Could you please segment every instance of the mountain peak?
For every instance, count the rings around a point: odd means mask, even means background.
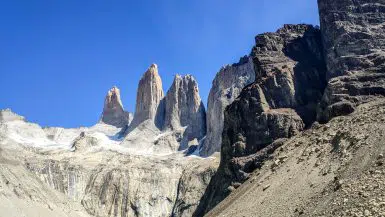
[[[164,95],[161,77],[160,77],[158,72],[158,68],[156,64],[152,64],[147,70],[144,74],[139,82],[137,91],[136,108],[134,119],[133,126],[136,126],[143,122],[147,120],[152,119],[157,126],[156,120],[155,120],[158,112],[160,108],[161,100],[163,99]]]
[[[128,124],[129,124],[130,120],[130,113],[124,111],[123,105],[121,100],[120,91],[118,87],[114,86],[107,92],[107,94],[104,101],[104,106],[102,115],[101,122],[118,127],[123,127]]]
[[[164,128],[175,129],[182,127],[187,127],[187,131],[186,135],[188,140],[197,139],[201,139],[205,135],[206,127],[206,114],[205,109],[200,97],[199,92],[198,84],[194,77],[190,75],[181,76],[180,74],[175,75],[173,83],[171,87],[168,91],[165,100],[165,119]]]

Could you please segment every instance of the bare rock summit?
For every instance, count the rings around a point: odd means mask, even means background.
[[[101,119],[101,122],[118,127],[123,127],[127,125],[131,122],[132,118],[132,115],[128,112],[124,111],[123,105],[120,96],[120,90],[115,86],[108,91],[108,92],[105,98],[103,111]]]
[[[144,74],[139,82],[137,93],[136,105],[136,109],[133,122],[131,125],[133,127],[137,126],[147,120],[153,120],[156,126],[161,127],[163,122],[161,121],[164,110],[162,100],[164,96],[161,77],[160,77],[158,72],[158,68],[156,64],[152,64]]]
[[[165,98],[165,112],[164,129],[168,129],[175,130],[179,128],[186,127],[185,134],[186,139],[189,141],[196,139],[200,140],[205,136],[206,130],[206,114],[205,110],[204,105],[200,97],[199,92],[198,84],[194,77],[190,75],[182,76],[176,75],[172,84],[171,88],[169,89]]]

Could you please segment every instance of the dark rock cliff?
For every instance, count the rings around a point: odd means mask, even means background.
[[[323,56],[320,30],[310,25],[286,25],[274,33],[261,34],[256,37],[256,43],[251,53],[255,67],[256,79],[254,83],[244,88],[239,97],[230,105],[226,108],[224,128],[222,137],[221,162],[217,173],[212,179],[199,207],[194,216],[202,216],[227,196],[231,191],[248,178],[248,173],[252,172],[270,152],[279,146],[279,141],[270,146],[275,139],[291,137],[308,125],[315,121],[317,104],[321,99],[326,83],[326,69]]]
[[[318,0],[321,26],[326,61],[328,70],[327,75],[330,80],[319,110],[318,118],[321,122],[325,122],[336,116],[345,115],[354,111],[356,106],[360,104],[381,96],[385,95],[385,57],[385,1],[363,0],[341,0],[337,1],[329,0]]]
[[[253,59],[257,81],[243,89],[239,97],[226,109],[224,128],[222,136],[221,161],[218,171],[211,181],[195,214],[197,216],[202,216],[222,200],[249,177],[250,172],[260,167],[273,151],[283,144],[286,138],[290,137],[310,125],[316,120],[320,122],[326,122],[335,117],[352,113],[358,105],[381,98],[385,95],[385,1],[363,0],[318,0],[321,30],[307,25],[286,25],[275,33],[268,33],[256,36],[256,44],[250,54]]]

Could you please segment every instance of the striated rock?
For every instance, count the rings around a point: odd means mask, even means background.
[[[162,101],[164,95],[161,78],[158,73],[158,68],[156,64],[152,64],[144,74],[141,79],[138,86],[136,104],[136,109],[133,121],[131,125],[134,127],[138,125],[147,120],[153,120],[154,124],[160,128],[162,127],[164,114],[164,107]]]
[[[349,0],[336,1],[328,0],[318,0],[322,35],[326,61],[328,70],[327,75],[330,80],[319,110],[318,118],[321,122],[325,122],[336,116],[349,114],[354,111],[356,106],[379,96],[385,95],[385,77],[383,73],[385,69],[385,3],[382,1],[377,1],[361,0],[357,1]]]
[[[217,159],[203,159],[185,158],[163,159],[154,157],[119,155],[109,152],[91,153],[86,157],[75,152],[69,159],[59,161],[53,155],[49,161],[37,156],[30,156],[26,169],[50,187],[68,196],[71,201],[77,202],[83,206],[87,213],[93,216],[115,216],[124,217],[135,216],[139,217],[146,216],[173,216],[177,217],[190,216],[197,206],[200,198],[203,194],[212,174],[214,174],[217,164]]]
[[[37,178],[35,174],[26,169],[22,162],[15,160],[14,156],[18,155],[22,152],[9,152],[2,147],[0,150],[0,199],[0,217],[18,216],[61,217],[84,217],[89,216],[81,204],[70,200],[63,194],[59,193],[53,189],[49,188],[46,184]]]
[[[256,43],[251,54],[255,68],[255,82],[243,89],[239,97],[230,105],[226,108],[221,151],[221,162],[218,171],[212,179],[198,209],[194,215],[201,216],[212,208],[230,193],[229,188],[232,183],[241,183],[245,181],[252,169],[247,170],[236,164],[238,158],[254,154],[270,145],[277,139],[291,137],[304,129],[305,125],[309,125],[316,120],[316,105],[321,99],[326,84],[325,77],[326,70],[323,57],[320,31],[312,26],[308,25],[286,25],[274,33],[267,33],[256,36]],[[242,165],[248,165],[244,161]]]
[[[169,89],[165,98],[165,116],[164,125],[163,129],[175,130],[183,127],[187,127],[185,131],[185,136],[188,141],[192,140],[197,139],[199,140],[203,138],[206,132],[206,114],[204,106],[199,94],[198,84],[193,76],[189,75],[184,76],[176,75],[174,79],[173,83],[170,89]]]
[[[254,82],[255,77],[254,66],[251,57],[246,56],[240,59],[239,63],[225,66],[218,72],[212,84],[208,98],[207,119],[207,129],[206,138],[199,153],[204,156],[208,156],[217,151],[219,151],[222,143],[222,135],[224,120],[224,110],[229,105],[238,97],[242,89],[247,85]]]
[[[285,141],[277,141],[267,147],[279,146],[274,153],[265,156],[265,150],[270,152],[274,150],[263,149],[254,155],[247,156],[243,158],[253,158],[252,164],[245,166],[251,168],[257,168],[240,187],[208,213],[204,217],[227,216],[237,217],[252,216],[272,216],[276,217],[303,216],[331,217],[336,216],[382,216],[385,211],[382,193],[385,189],[384,183],[385,177],[385,165],[381,153],[384,153],[385,131],[385,99],[380,99],[359,105],[355,112],[348,116],[334,118],[324,125],[314,124],[308,129],[294,137]],[[235,166],[243,166],[243,162],[234,162]],[[244,161],[249,159],[237,158],[236,161]],[[237,183],[230,185],[236,188]]]
[[[184,170],[178,184],[178,193],[173,209],[172,216],[188,217],[192,216],[199,203],[199,199],[203,196],[205,190],[209,183],[211,178],[216,172],[217,161],[216,157],[211,159],[207,159],[208,162],[204,161],[199,162],[199,161]],[[212,163],[215,162],[215,164]]]
[[[303,122],[299,115],[292,109],[275,109],[263,112],[258,115],[251,115],[253,111],[249,111],[240,103],[236,103],[229,106],[225,113],[225,124],[223,138],[223,146],[221,152],[221,159],[225,162],[230,160],[233,158],[241,157],[253,154],[270,144],[275,140],[279,138],[288,138],[296,134],[304,128]],[[241,118],[235,118],[234,114],[239,116]]]
[[[383,72],[385,69],[385,35],[385,2],[381,1],[363,0],[356,1],[352,0],[333,1],[331,0],[318,0],[319,9],[322,34],[326,60],[328,69],[328,78],[344,75],[348,75],[363,71],[370,72]]]
[[[108,91],[108,92],[105,98],[103,111],[101,119],[101,122],[118,127],[123,127],[131,123],[132,118],[132,114],[128,112],[124,111],[122,102],[120,96],[120,90],[115,86]]]
[[[342,76],[334,78],[330,80],[326,89],[322,100],[319,107],[317,117],[320,122],[327,122],[332,118],[338,116],[347,115],[353,112],[359,104],[362,104],[373,100],[381,96],[385,96],[385,74],[377,73],[356,73],[349,76]]]

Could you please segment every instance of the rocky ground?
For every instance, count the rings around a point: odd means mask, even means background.
[[[72,216],[81,217],[90,216],[81,205],[68,199],[67,196],[50,188],[37,177],[25,168],[24,163],[5,156],[13,156],[15,153],[0,149],[0,216],[15,217],[23,216],[42,217],[58,216],[63,217]]]
[[[328,123],[323,125],[316,123],[309,129],[287,140],[264,162],[262,167],[255,170],[243,185],[234,185],[229,190],[233,193],[205,216],[321,216],[385,216],[385,202],[384,187],[385,173],[384,158],[385,148],[384,144],[385,126],[385,99],[361,105],[354,113],[348,116],[335,118]]]

